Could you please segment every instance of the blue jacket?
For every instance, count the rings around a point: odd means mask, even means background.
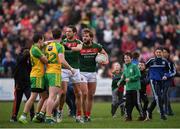
[[[149,78],[152,80],[160,80],[158,81],[162,80],[163,76],[166,76],[167,78],[171,77],[170,67],[168,62],[167,60],[163,58],[159,58],[155,57],[156,58],[151,58],[150,60],[146,62],[146,68],[149,68]]]
[[[169,67],[170,65],[170,76],[171,78],[175,76],[176,74],[176,70],[175,65],[171,60],[167,60],[168,62]]]

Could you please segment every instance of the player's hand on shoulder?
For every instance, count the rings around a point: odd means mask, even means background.
[[[50,44],[52,41],[51,40],[49,41],[45,41],[44,44],[45,46]]]

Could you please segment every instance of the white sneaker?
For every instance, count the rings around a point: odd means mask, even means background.
[[[149,112],[147,110],[146,112],[146,117],[144,121],[149,121],[150,120],[149,116]]]
[[[111,117],[116,118],[117,118],[117,115],[114,115]]]
[[[76,116],[76,122],[79,123],[84,123],[84,120],[80,117],[82,116]]]
[[[62,121],[62,116],[63,118],[62,113],[62,111],[57,111],[56,118],[57,123],[63,122]]]
[[[27,124],[28,122],[26,117],[22,115],[21,115],[19,119],[18,120],[20,123]]]

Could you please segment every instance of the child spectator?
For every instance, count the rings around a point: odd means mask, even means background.
[[[111,113],[114,118],[115,116],[115,114],[119,105],[123,98],[123,93],[124,89],[123,86],[120,86],[119,89],[117,84],[118,80],[120,80],[122,73],[121,69],[121,65],[117,62],[115,62],[114,64],[113,62],[112,68],[113,66],[112,75],[112,86],[111,84],[112,88],[112,98]],[[124,106],[122,103],[120,107],[121,109],[121,115],[124,115]]]
[[[134,107],[134,106],[138,106],[138,108],[140,112],[140,118],[139,116],[138,120],[144,120],[144,117],[142,109],[140,102],[140,95],[139,91],[141,87],[140,83],[140,79],[141,75],[138,66],[132,63],[132,54],[128,52],[124,55],[125,66],[124,64],[124,70],[121,78],[118,83],[119,84],[117,85],[122,84],[123,81],[125,81],[126,89],[126,107],[125,105],[126,111],[126,116],[125,121],[132,121],[132,111]]]
[[[143,112],[145,117],[146,113],[149,101],[148,102],[148,98],[146,92],[146,87],[149,82],[149,81],[145,67],[145,62],[141,61],[140,63],[139,61],[139,67],[141,74],[141,78],[140,79],[141,85],[140,96],[141,104],[143,101],[143,105],[144,104],[142,108],[143,110]]]

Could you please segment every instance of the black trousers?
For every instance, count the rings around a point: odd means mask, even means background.
[[[170,95],[171,91],[174,90],[174,87],[169,87],[168,94],[167,92],[168,96],[168,105],[167,114],[173,114],[173,110],[171,106]]]
[[[75,100],[75,96],[72,84],[69,84],[67,88],[66,98],[66,102],[70,110],[70,115],[76,115],[76,107]]]
[[[151,87],[153,94],[154,97],[152,102],[151,103],[150,107],[148,108],[148,112],[151,113],[152,113],[154,109],[156,106],[157,105],[160,110],[160,114],[163,115],[164,115],[163,104],[163,98],[162,98],[164,93],[163,89],[164,91],[163,85],[163,81],[150,80],[151,86]]]
[[[163,92],[164,90],[163,95],[163,100],[164,110],[166,114],[168,114],[173,113],[170,102],[170,99],[169,92],[168,92],[170,87],[171,87],[173,83],[171,82],[174,80],[171,79],[169,79],[163,82],[163,90],[164,88]]]
[[[16,119],[19,111],[20,106],[22,99],[24,93],[27,99],[28,100],[31,94],[31,89],[29,85],[25,86],[20,86],[19,84],[15,83],[14,96],[13,108],[12,113],[12,118],[15,119]],[[34,106],[32,106],[32,108],[30,110],[30,115],[31,119],[33,118],[35,113],[34,112]]]
[[[126,117],[130,118],[131,120],[132,117],[132,113],[134,106],[138,107],[139,112],[141,117],[144,117],[140,101],[140,95],[139,90],[128,90],[130,91],[126,91],[126,106],[125,104],[126,110]]]
[[[142,105],[143,103],[142,110],[143,108],[143,112],[145,115],[148,107],[148,102],[149,104],[148,98],[146,92],[140,91],[140,100]]]

